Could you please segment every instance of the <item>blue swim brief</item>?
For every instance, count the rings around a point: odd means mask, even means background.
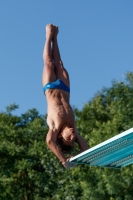
[[[43,88],[45,94],[45,91],[48,89],[60,89],[65,91],[69,93],[70,93],[70,88],[66,85],[65,85],[63,81],[59,79],[58,78],[55,82],[51,82],[46,84]]]

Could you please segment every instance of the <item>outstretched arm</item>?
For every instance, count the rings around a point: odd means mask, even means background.
[[[56,130],[54,130],[50,129],[48,132],[46,139],[46,142],[48,146],[51,150],[58,158],[62,164],[66,162],[67,158],[62,153],[56,143],[57,138],[57,134],[58,134]]]
[[[55,155],[59,158],[60,162],[62,162],[62,165],[66,168],[72,168],[76,166],[72,163],[69,163],[69,159],[70,159],[69,157],[68,160],[60,150],[57,144],[56,145],[57,134],[58,132],[51,129],[50,129],[47,135],[46,141],[48,146]]]
[[[75,128],[76,135],[75,142],[77,142],[81,150],[81,151],[85,151],[85,150],[89,149],[89,147],[85,140],[80,136],[76,127]]]

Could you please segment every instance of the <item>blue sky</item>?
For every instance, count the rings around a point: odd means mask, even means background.
[[[41,82],[41,77],[43,66],[42,53],[45,40],[45,24],[52,23],[59,26],[59,34],[58,38],[61,55],[65,67],[69,73],[71,81],[71,94],[70,103],[80,109],[100,90],[104,87],[110,87],[112,79],[123,80],[123,74],[129,71],[133,71],[133,0],[113,0],[109,1],[105,0],[69,0],[65,1],[53,0],[32,0],[34,1],[28,0],[19,1],[13,0],[1,0],[0,5],[0,111],[5,111],[5,107],[13,103],[19,104],[19,109],[14,113],[19,115],[32,108],[36,108],[40,114],[46,114],[47,106],[45,97],[43,93]]]

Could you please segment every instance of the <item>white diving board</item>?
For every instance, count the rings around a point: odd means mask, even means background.
[[[111,168],[115,168],[120,169],[118,168],[124,167],[133,163],[133,128],[130,129],[109,139],[87,150],[70,159],[70,162],[73,163],[80,164],[84,164],[92,166],[106,167]]]

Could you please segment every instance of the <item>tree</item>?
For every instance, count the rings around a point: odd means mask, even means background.
[[[126,81],[120,82],[113,81],[111,88],[103,88],[101,92],[97,93],[92,100],[87,103],[81,111],[75,110],[78,128],[79,128],[81,134],[88,140],[91,147],[112,137],[117,134],[122,132],[132,127],[133,127],[133,73],[127,73],[126,77]],[[82,177],[84,173],[84,186],[87,190],[83,189],[83,199],[95,200],[96,199],[125,200],[129,200],[133,199],[132,188],[133,178],[132,173],[133,165],[127,167],[120,170],[116,170],[104,168],[92,167],[89,171],[82,172]],[[89,181],[87,177],[90,177],[90,173],[94,175],[93,181]]]
[[[18,106],[12,105],[7,108],[7,113],[0,113],[0,153],[0,175],[1,179],[0,184],[0,199],[2,200],[11,199],[15,200],[21,199],[26,200],[33,199],[38,199],[38,197],[41,197],[41,192],[44,196],[51,191],[55,186],[55,181],[50,181],[51,174],[52,169],[49,160],[49,153],[47,150],[45,143],[45,137],[47,132],[47,128],[44,116],[40,116],[35,109],[30,110],[24,114],[20,117],[11,115],[11,111]],[[49,191],[44,188],[49,188]]]
[[[12,114],[13,110],[18,108],[18,106],[14,104],[7,107],[7,111],[0,113],[0,200],[80,200],[129,200],[133,199],[132,190],[133,192],[133,165],[117,170],[105,168],[93,167],[83,165],[79,165],[75,168],[70,170],[65,169],[47,147],[45,141],[48,128],[46,124],[46,116],[42,116],[34,109],[28,111],[19,117]],[[94,96],[94,98],[84,105],[83,109],[80,111],[76,108],[74,108],[77,126],[80,133],[86,140],[91,147],[124,131],[132,127],[133,127],[133,73],[129,72],[126,76],[126,80],[122,82],[113,81],[111,88],[104,88]],[[77,149],[72,153],[77,154]]]

